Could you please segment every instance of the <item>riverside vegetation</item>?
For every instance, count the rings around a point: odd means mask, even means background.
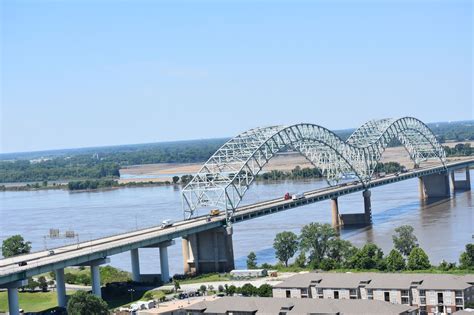
[[[132,165],[159,163],[190,163],[205,162],[227,139],[209,139],[201,140],[131,145],[76,149],[36,152],[0,154],[0,183],[59,181],[113,179],[119,178],[121,168]],[[441,143],[448,141],[467,141],[474,140],[474,121],[469,121],[459,122],[428,124]],[[460,143],[453,148],[445,147],[448,156],[468,156],[474,153],[469,143],[464,144]],[[355,129],[335,131],[344,141]],[[390,146],[395,146],[401,144],[395,141]]]
[[[357,248],[349,241],[340,239],[336,230],[328,224],[310,223],[302,228],[299,235],[289,231],[285,231],[277,234],[274,240],[274,248],[276,257],[280,262],[274,266],[266,263],[259,266],[263,268],[287,271],[312,270],[316,269],[340,271],[344,270],[363,271],[398,272],[434,272],[443,273],[447,272],[458,273],[474,273],[474,244],[467,244],[464,252],[460,255],[459,263],[442,261],[438,266],[433,266],[424,250],[418,244],[413,227],[406,224],[395,229],[395,233],[392,237],[394,246],[387,256],[376,244],[368,243],[361,248]],[[247,268],[252,269],[257,268],[257,258],[255,253],[251,252],[247,258]],[[290,265],[289,260],[293,258],[298,251],[299,254]]]

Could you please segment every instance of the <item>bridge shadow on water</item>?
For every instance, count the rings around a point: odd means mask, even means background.
[[[382,211],[376,213],[372,215],[372,225],[378,225],[390,223],[397,219],[399,220],[405,217],[421,214],[423,219],[424,214],[429,211],[430,216],[437,216],[438,209],[445,211],[449,209],[453,198],[430,198],[423,200],[418,200]],[[340,233],[343,238],[348,238],[361,233],[365,233],[369,234],[368,231],[372,230],[372,226],[354,226],[350,227],[344,227],[340,229]]]

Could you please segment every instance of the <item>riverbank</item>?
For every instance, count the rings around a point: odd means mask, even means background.
[[[176,185],[186,185],[192,177],[201,167],[203,163],[163,163],[160,164],[134,165],[120,170],[120,178],[87,179],[51,182],[9,183],[0,184],[0,191],[26,191],[49,190],[65,190],[79,192],[85,192],[123,188],[146,187]],[[280,153],[268,162],[257,177],[255,181],[274,181],[313,178],[317,178],[321,177],[319,173],[310,162],[298,153]],[[386,149],[380,163],[397,163],[403,168],[409,169],[413,167],[413,163],[406,153],[404,147],[394,147]],[[473,156],[453,156],[446,159],[448,162],[464,160]],[[424,163],[425,166],[437,163],[437,161]],[[78,183],[77,187],[71,187],[71,183]],[[452,143],[448,145],[453,148],[457,143]],[[84,182],[90,182],[82,188]],[[109,181],[106,185],[100,183]]]

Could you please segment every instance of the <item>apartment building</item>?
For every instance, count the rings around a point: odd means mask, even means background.
[[[273,290],[273,297],[325,299],[352,299],[375,300],[398,304],[414,306],[419,308],[420,314],[450,314],[463,309],[467,303],[474,301],[474,275],[461,276],[442,274],[412,274],[380,273],[303,273],[292,277],[275,286]]]
[[[178,312],[178,314],[187,315],[212,314],[219,315],[256,315],[260,314],[289,315],[305,315],[309,314],[314,315],[382,315],[414,315],[418,314],[417,308],[412,306],[393,304],[381,301],[355,300],[323,300],[292,298],[274,298],[252,297],[225,297],[210,301],[204,301],[186,307]]]

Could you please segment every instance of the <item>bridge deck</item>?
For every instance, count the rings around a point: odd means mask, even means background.
[[[191,220],[177,222],[171,227],[166,228],[154,227],[144,229],[57,248],[54,255],[49,255],[49,251],[42,251],[0,260],[0,284],[6,283],[26,278],[37,274],[51,271],[56,269],[85,263],[137,248],[154,245],[191,234],[215,228],[225,224],[225,215],[220,215],[207,222],[206,216],[199,217]],[[306,192],[303,200],[286,200],[279,198],[238,208],[234,216],[234,222],[239,222],[312,203],[337,197],[366,189],[358,183],[325,188]],[[392,175],[373,180],[368,188],[376,187],[412,178],[445,172],[444,166],[436,166],[413,170],[398,176]],[[449,171],[464,168],[474,164],[474,159],[446,164]],[[25,266],[19,266],[18,262],[27,262]]]

